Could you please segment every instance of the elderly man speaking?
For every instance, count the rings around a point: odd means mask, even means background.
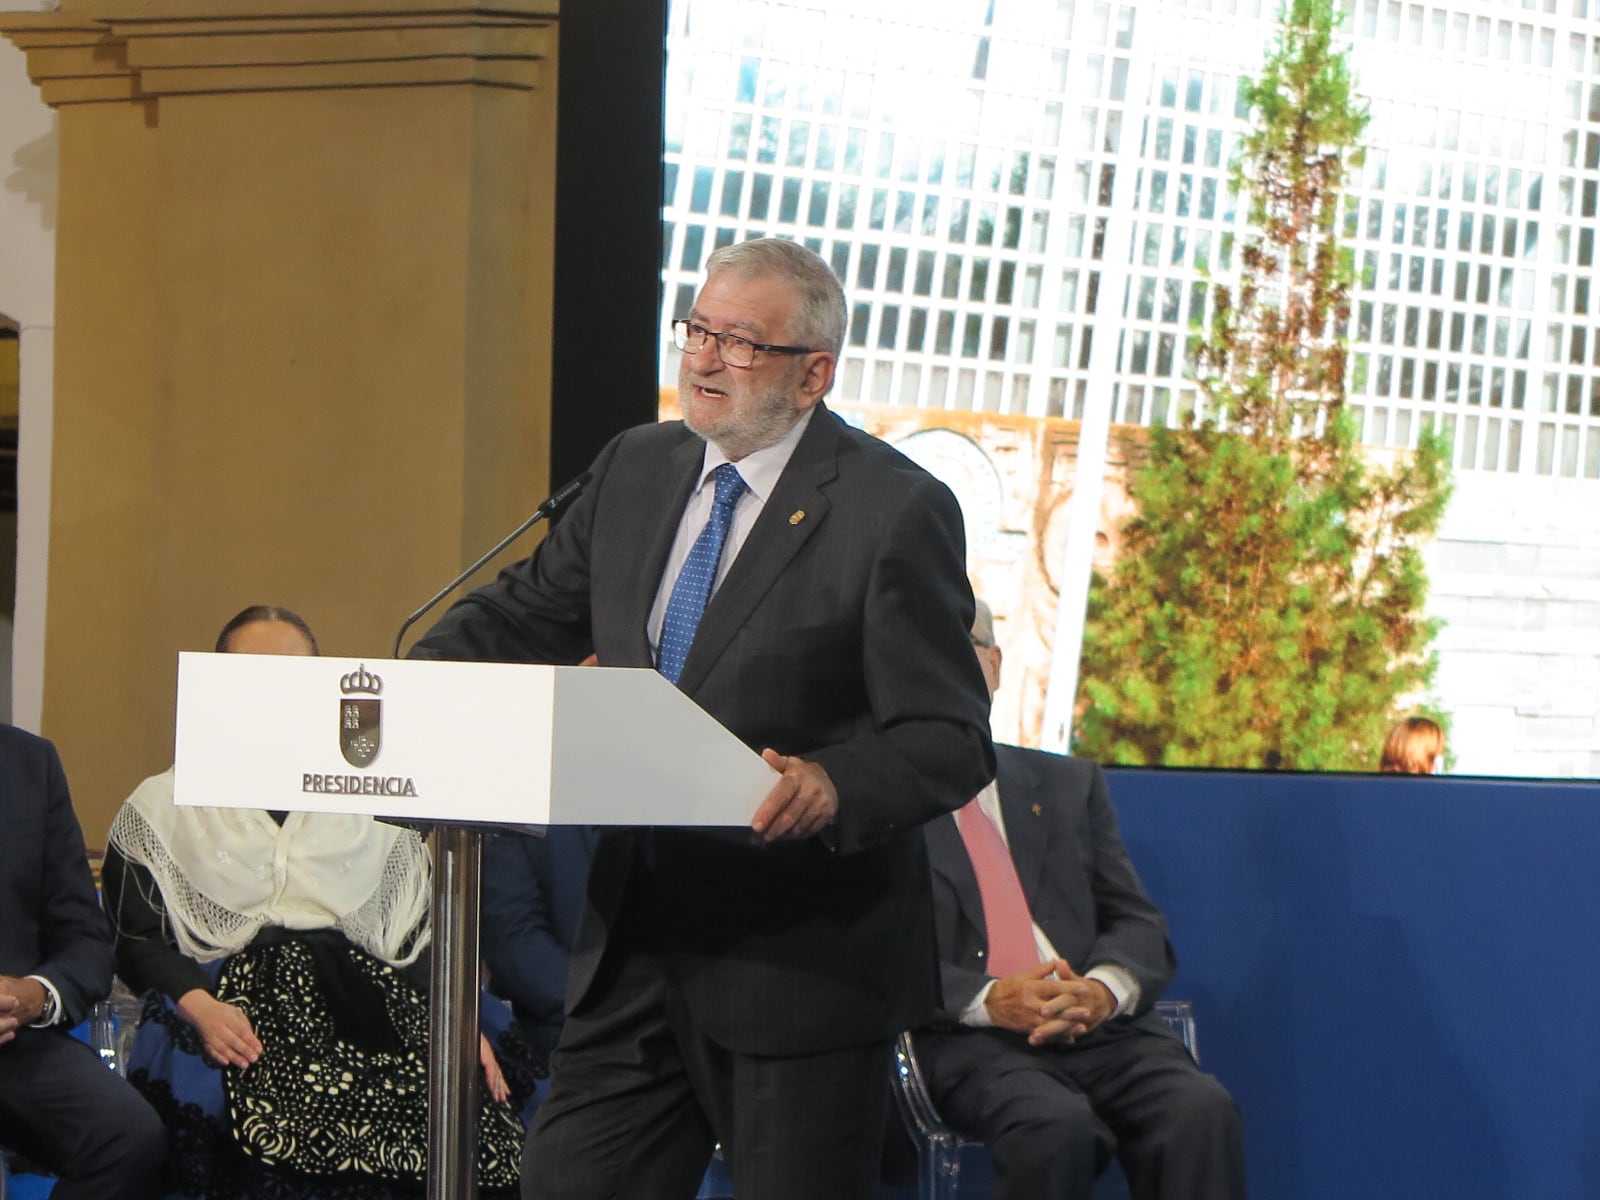
[[[762,239],[716,251],[693,308],[674,323],[684,421],[630,429],[611,441],[592,466],[592,483],[535,554],[458,604],[418,645],[427,657],[654,666],[774,766],[780,777],[746,831],[630,830],[605,833],[597,848],[568,986],[568,1018],[552,1062],[553,1084],[524,1152],[523,1194],[547,1199],[691,1197],[715,1142],[723,1144],[737,1195],[765,1200],[831,1200],[871,1194],[879,1157],[892,1037],[931,1015],[936,987],[929,876],[918,825],[962,805],[993,776],[986,690],[967,638],[973,612],[960,510],[946,487],[885,444],[847,426],[825,406],[847,325],[843,289],[820,257],[788,241]]]

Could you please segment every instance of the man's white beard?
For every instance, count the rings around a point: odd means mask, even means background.
[[[788,389],[775,385],[767,390],[760,398],[752,414],[732,418],[724,428],[701,427],[690,417],[690,404],[681,405],[685,423],[693,432],[716,445],[731,460],[738,460],[778,442],[793,428],[801,414],[794,405]],[[680,394],[686,386],[691,389],[696,385],[692,379],[680,384]]]

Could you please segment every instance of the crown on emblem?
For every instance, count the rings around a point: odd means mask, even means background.
[[[357,671],[342,676],[340,681],[341,691],[346,694],[357,693],[380,694],[382,690],[382,681],[380,677],[367,671],[363,663]]]

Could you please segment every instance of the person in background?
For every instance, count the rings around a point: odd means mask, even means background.
[[[59,1176],[52,1194],[59,1200],[143,1200],[157,1193],[166,1140],[158,1116],[138,1093],[103,1063],[95,1050],[69,1033],[112,988],[113,958],[109,927],[98,902],[81,831],[56,749],[49,741],[8,725],[0,725],[0,1148],[20,1152]]]
[[[1165,921],[1144,890],[1125,850],[1100,765],[1084,760],[997,744],[998,777],[962,810],[927,824],[944,1003],[938,1024],[915,1035],[931,1097],[952,1127],[987,1143],[996,1167],[995,1200],[1089,1200],[1096,1177],[1115,1155],[1122,1164],[1134,1200],[1236,1200],[1245,1194],[1244,1160],[1238,1110],[1220,1083],[1202,1071],[1153,1009],[1177,968]],[[1002,656],[988,608],[979,600],[971,640],[991,693],[999,687]]]
[[[118,972],[133,991],[149,994],[130,1060],[130,1078],[149,1096],[169,1126],[169,1187],[184,1196],[381,1200],[416,1194],[425,1174],[430,861],[418,833],[363,816],[175,805],[171,769],[140,784],[114,819],[102,878],[114,924]],[[488,1086],[481,1113],[479,1173],[487,1194],[515,1188],[522,1130],[486,1041],[481,1048]],[[318,644],[304,620],[286,609],[254,605],[227,622],[216,643],[218,653],[315,655]]]
[[[1442,767],[1445,750],[1445,737],[1442,728],[1431,719],[1413,716],[1401,721],[1388,734],[1383,745],[1379,767],[1380,773],[1417,774],[1436,774]]]
[[[547,1090],[549,1060],[562,1028],[569,963],[583,909],[588,871],[598,832],[584,826],[552,826],[542,835],[501,832],[487,838],[484,846],[481,913],[482,947],[491,991],[511,1003],[514,1021],[508,1036],[525,1060],[540,1081],[535,1094],[540,1101]]]

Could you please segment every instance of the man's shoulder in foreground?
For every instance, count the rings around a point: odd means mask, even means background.
[[[815,425],[820,418],[826,421],[824,428],[833,439],[841,458],[858,459],[864,465],[876,470],[894,473],[908,481],[924,481],[944,486],[934,475],[883,438],[851,424],[833,411],[821,408],[813,420]]]
[[[1102,769],[1095,760],[1003,743],[996,741],[995,748],[1001,772],[1016,771],[1036,781],[1044,777],[1067,780],[1086,787]]]
[[[666,451],[688,443],[703,443],[702,439],[696,434],[680,419],[675,419],[638,424],[623,430],[615,439],[619,445],[631,451],[642,450]]]
[[[25,754],[43,754],[47,755],[53,751],[53,744],[47,739],[7,723],[0,723],[0,754],[20,753]]]
[[[38,790],[41,799],[48,789],[43,785],[59,760],[54,744],[45,738],[8,724],[0,724],[0,782],[9,784],[10,790],[20,786],[27,791]]]

